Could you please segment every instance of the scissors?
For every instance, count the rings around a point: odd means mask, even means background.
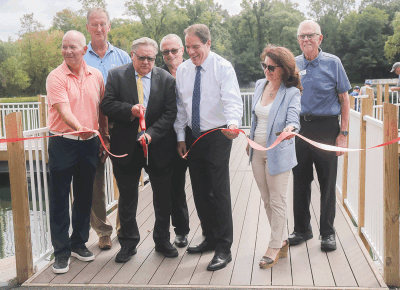
[[[146,165],[148,165],[148,140],[145,135],[146,127],[145,119],[144,114],[144,107],[140,107],[139,110],[140,114],[139,121],[140,128],[144,135],[144,137],[141,141],[141,145],[143,146],[144,156],[146,159]]]
[[[276,131],[275,135],[278,136],[283,132],[281,131],[277,132]],[[292,133],[293,132],[294,132],[298,130],[296,127],[293,127]]]

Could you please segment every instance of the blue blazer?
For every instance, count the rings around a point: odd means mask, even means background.
[[[283,131],[284,128],[290,125],[299,129],[300,125],[299,119],[301,108],[301,95],[299,89],[295,87],[287,88],[282,82],[273,103],[269,113],[268,119],[266,136],[267,136],[266,144],[268,148],[277,139],[276,132]],[[267,155],[269,174],[274,175],[284,172],[293,168],[297,163],[294,138],[288,140],[284,140],[274,148],[267,151]],[[256,82],[254,95],[252,105],[252,122],[251,126],[250,139],[254,140],[254,133],[257,126],[257,117],[255,113],[255,107],[261,97],[267,83],[267,79],[261,79]],[[251,146],[249,155],[251,163],[253,151]]]

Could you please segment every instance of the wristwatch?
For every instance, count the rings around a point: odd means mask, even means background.
[[[340,131],[340,134],[344,134],[342,135],[347,136],[348,135],[348,131]]]

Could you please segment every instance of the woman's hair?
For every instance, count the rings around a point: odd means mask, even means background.
[[[293,53],[288,49],[284,47],[278,47],[269,43],[264,49],[260,57],[263,62],[267,55],[277,65],[281,67],[283,71],[282,80],[286,87],[294,87],[298,88],[301,92],[303,89],[301,83],[299,74],[299,70],[296,65],[295,59]]]

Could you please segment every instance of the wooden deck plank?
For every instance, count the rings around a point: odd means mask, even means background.
[[[246,209],[249,197],[249,193],[251,188],[251,184],[253,179],[251,172],[246,172],[240,171],[235,173],[239,176],[243,176],[239,187],[239,191],[237,195],[236,202],[232,204],[233,208],[233,241],[231,249],[232,258],[232,262],[228,264],[226,268],[222,271],[218,271],[214,272],[211,282],[212,285],[230,285],[231,281],[232,273],[237,255],[237,251],[239,246],[240,236],[242,229],[245,216]]]
[[[253,178],[253,174],[250,172],[246,174],[251,176],[251,187],[249,191],[249,196],[244,219],[243,225],[240,232],[240,239],[238,248],[235,259],[231,282],[230,285],[250,285],[251,281],[253,263],[254,261],[255,243],[257,231],[257,222],[259,213],[260,201],[260,195],[256,184]],[[243,184],[242,187],[250,187],[246,184]]]
[[[251,285],[260,286],[267,286],[271,285],[272,279],[272,268],[264,269],[259,268],[259,262],[261,258],[265,253],[267,249],[270,237],[271,231],[268,220],[265,210],[263,202],[261,200],[259,208],[259,213],[257,227],[256,247],[255,249],[253,263],[253,271],[252,276]],[[257,184],[254,182],[255,186]]]
[[[300,245],[294,246],[290,246],[290,257],[292,272],[293,285],[300,286],[313,286],[313,279],[308,255],[307,242]],[[287,204],[288,202],[288,225],[289,233],[292,233],[294,228],[293,207],[293,177],[291,173],[289,180]]]
[[[350,266],[344,252],[339,236],[337,235],[336,239],[337,245],[337,250],[327,253],[328,258],[335,285],[341,287],[346,286],[350,286],[357,287],[357,283],[353,274]],[[320,205],[320,191],[318,181],[314,181],[312,184],[312,207],[316,223],[319,225],[317,226],[312,225],[315,230],[319,229]],[[336,218],[335,228],[345,226],[343,225],[339,225]],[[337,215],[341,215],[341,212],[337,210]]]

